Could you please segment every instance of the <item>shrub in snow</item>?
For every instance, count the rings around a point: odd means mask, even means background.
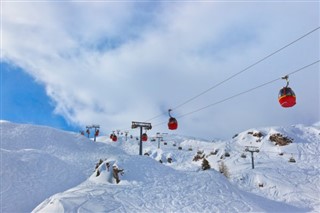
[[[211,168],[210,163],[209,165],[208,159],[207,161],[204,157],[203,159],[202,164],[202,170],[207,170]]]
[[[182,147],[180,146],[179,145],[178,150],[182,150]]]
[[[122,176],[124,172],[123,173],[124,170],[123,169],[119,169],[118,167],[114,165],[113,168],[113,177],[115,178],[117,185],[120,181],[119,174],[119,172]]]
[[[103,160],[101,158],[98,163],[99,163],[99,167],[103,162]]]
[[[167,160],[168,163],[172,163],[172,158],[170,157],[168,157]]]
[[[230,176],[227,166],[225,165],[223,161],[221,161],[219,165],[219,172],[223,174],[225,177],[229,178]]]
[[[98,168],[96,172],[96,176],[97,178],[100,174],[100,170]]]
[[[96,163],[95,169],[96,171],[103,162],[103,160],[101,158],[98,163]]]

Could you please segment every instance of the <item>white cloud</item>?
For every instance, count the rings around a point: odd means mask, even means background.
[[[295,2],[277,3],[248,3],[196,2],[132,3],[125,2],[75,3],[16,3],[4,2],[3,7],[3,31],[2,46],[4,59],[9,60],[23,68],[46,86],[48,95],[56,102],[56,112],[66,117],[69,121],[83,125],[93,123],[99,123],[105,131],[120,128],[129,128],[132,120],[145,120],[159,114],[164,110],[176,106],[246,67],[319,25],[319,11],[316,3],[299,3]],[[290,79],[298,92],[298,104],[296,108],[287,110],[281,109],[277,102],[277,92],[284,82],[271,85],[249,94],[191,115],[181,119],[178,133],[190,135],[202,135],[206,137],[224,137],[231,136],[237,131],[255,126],[274,125],[285,125],[302,122],[314,122],[319,120],[319,74],[315,65],[311,70],[298,74]],[[173,112],[174,116],[184,114],[278,77],[319,59],[319,31],[231,81]],[[155,131],[167,131],[165,124],[157,127]],[[155,124],[168,119],[167,118],[151,121]]]

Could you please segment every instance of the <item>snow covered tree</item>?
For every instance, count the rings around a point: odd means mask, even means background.
[[[225,177],[229,178],[230,176],[230,174],[227,167],[222,160],[219,165],[219,172],[223,174]]]

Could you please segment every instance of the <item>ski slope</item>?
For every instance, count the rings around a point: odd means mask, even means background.
[[[297,125],[289,127],[276,127],[253,129],[242,132],[232,139],[223,141],[204,141],[176,135],[166,135],[158,148],[158,142],[143,142],[143,153],[148,155],[138,156],[139,145],[135,138],[126,140],[120,136],[118,142],[111,142],[108,136],[101,136],[94,142],[78,134],[41,126],[1,122],[1,212],[320,212],[320,193],[319,154],[320,126],[309,126]],[[280,133],[294,139],[293,143],[282,147],[276,146],[268,139],[272,133]],[[196,162],[192,160],[198,151],[203,151],[211,166],[210,170],[201,171],[201,161]],[[120,176],[121,182],[116,184],[112,175],[112,170],[106,167],[106,162],[124,169],[124,174]],[[251,154],[243,151],[247,145],[259,147],[260,153],[254,153],[255,169],[251,169]],[[229,180],[218,171],[222,160],[230,172]],[[258,143],[257,138],[247,132],[263,132],[263,136]],[[100,175],[96,176],[95,165],[101,158],[103,162],[99,167]],[[287,162],[292,155],[297,163]],[[230,153],[230,157],[223,157],[226,150]],[[245,152],[246,158],[239,157]],[[171,163],[167,162],[169,158],[173,159]],[[279,152],[284,153],[280,157]]]

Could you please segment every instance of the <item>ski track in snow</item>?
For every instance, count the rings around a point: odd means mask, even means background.
[[[206,183],[200,186],[198,185],[189,185],[193,182],[189,179],[194,179],[193,175],[185,177],[179,180],[179,184],[172,183],[171,177],[173,175],[169,175],[161,181],[152,181],[133,186],[129,183],[120,184],[119,186],[111,186],[108,184],[102,184],[98,186],[104,189],[96,191],[97,186],[94,186],[90,191],[86,190],[89,186],[85,184],[79,187],[79,193],[75,194],[74,192],[69,193],[65,193],[63,197],[53,198],[54,202],[57,198],[62,205],[65,212],[86,212],[92,208],[101,210],[103,212],[123,212],[126,208],[130,212],[197,212],[200,210],[203,212],[211,212],[215,210],[219,211],[219,207],[223,208],[227,211],[235,212],[236,211],[249,211],[251,206],[244,202],[241,197],[232,193],[225,192],[220,191],[221,194],[218,197],[212,196],[218,194],[214,192],[209,194],[208,195],[207,190],[211,191],[215,190],[212,183]],[[226,208],[225,202],[226,198],[229,198],[233,204]],[[87,195],[100,196],[100,202],[96,199],[92,200]],[[169,189],[169,191],[163,192],[163,190],[168,183],[173,185]],[[203,179],[213,178],[209,171]],[[224,185],[219,185],[215,187],[221,188]],[[41,211],[47,212],[48,208]],[[147,189],[149,190],[143,190],[140,188]],[[211,202],[214,198],[215,202]],[[233,199],[230,199],[230,195]],[[188,200],[192,197],[192,200]]]
[[[143,152],[150,156],[138,156],[138,142],[134,139],[126,141],[121,136],[116,143],[112,142],[105,136],[96,138],[99,142],[95,143],[80,135],[40,126],[13,124],[8,122],[1,125],[3,135],[1,143],[1,154],[2,158],[1,169],[2,184],[1,189],[1,212],[8,212],[110,212],[296,212],[320,212],[320,196],[319,151],[320,131],[318,127],[306,127],[302,125],[297,125],[289,128],[275,127],[249,130],[228,141],[219,141],[211,142],[192,139],[180,136],[168,135],[164,138],[167,145],[161,142],[161,149],[158,149],[158,142],[150,142],[143,143]],[[270,134],[279,132],[295,139],[293,144],[283,147],[277,147],[268,140]],[[201,161],[196,162],[191,161],[198,150],[204,151],[212,169],[205,171],[201,170]],[[247,158],[240,158],[245,146],[254,145],[260,147],[260,152],[255,154],[255,170],[251,169],[251,154],[246,152]],[[124,169],[124,175],[120,176],[121,182],[116,184],[112,175],[112,168],[113,164]],[[227,166],[230,173],[229,181],[217,171],[222,160]],[[256,142],[256,138],[246,133],[249,131],[261,131],[264,135],[260,142]],[[100,174],[97,178],[94,166],[100,158],[104,161],[99,167]],[[297,162],[293,164],[287,162],[292,153]],[[226,150],[230,153],[230,157],[221,158]],[[110,162],[110,171],[107,170],[106,162]],[[217,155],[209,154],[217,149]],[[285,153],[279,157],[279,150]],[[168,163],[169,156],[174,162]],[[179,145],[183,150],[178,150]],[[164,164],[159,163],[160,159]],[[258,186],[263,183],[263,187]]]

